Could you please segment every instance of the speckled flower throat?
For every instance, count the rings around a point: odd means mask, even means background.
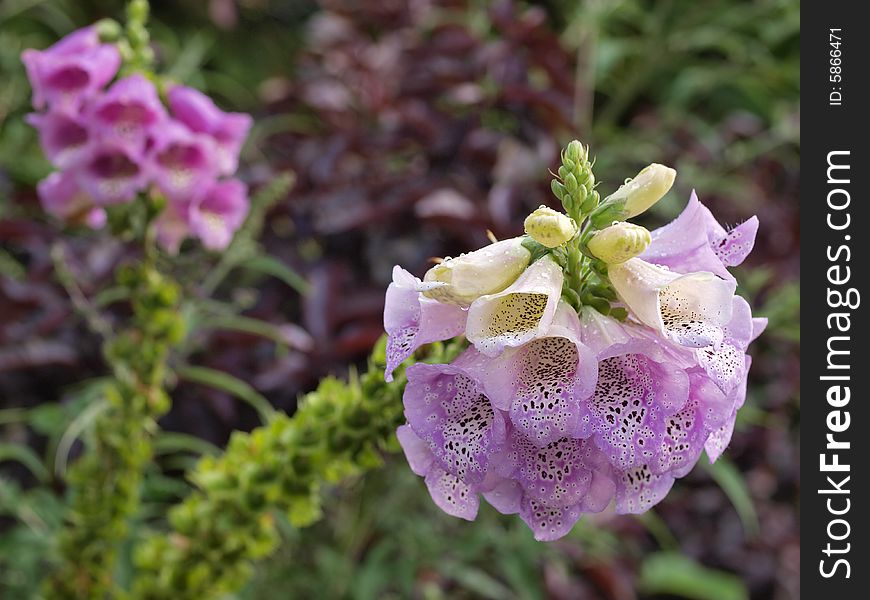
[[[542,206],[525,220],[525,235],[497,242],[473,252],[441,261],[420,279],[397,266],[387,293],[384,320],[388,336],[386,380],[423,345],[450,339],[460,340],[467,348],[450,364],[414,364],[405,371],[405,423],[397,433],[411,468],[424,479],[435,504],[450,515],[474,520],[482,497],[503,514],[519,514],[538,540],[551,541],[566,535],[582,515],[612,508],[619,513],[642,513],[663,499],[676,479],[688,474],[705,450],[712,462],[728,447],[737,411],[744,402],[749,361],[746,349],[766,325],[736,293],[736,281],[727,268],[740,264],[752,249],[758,224],[755,218],[726,231],[693,194],[682,214],[669,224],[651,232],[625,220],[644,212],[669,191],[676,171],[653,163],[601,201],[587,148],[575,141],[566,148],[552,187],[565,212]]]

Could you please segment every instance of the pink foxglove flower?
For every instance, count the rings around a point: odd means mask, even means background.
[[[393,281],[387,289],[384,314],[384,326],[388,337],[386,349],[387,355],[385,375],[386,381],[392,381],[392,374],[396,367],[410,356],[416,349],[425,344],[452,338],[462,333],[465,328],[466,314],[460,307],[450,304],[444,304],[426,297],[420,292],[429,288],[429,284],[425,284],[403,269],[397,266],[393,270]]]
[[[75,222],[82,222],[94,229],[100,229],[105,223],[106,216],[104,209],[94,206],[93,201],[90,196],[81,189],[74,176],[66,172],[54,172],[37,184],[37,192],[43,208],[47,213],[57,218]]]
[[[27,116],[27,120],[38,132],[41,146],[46,157],[57,167],[62,169],[70,167],[81,160],[90,139],[86,122],[82,116],[74,112],[59,109],[43,113],[35,113]]]
[[[121,63],[120,53],[114,45],[100,43],[96,27],[90,26],[74,32],[46,50],[40,51],[29,49],[22,52],[22,58],[33,89],[33,106],[39,110],[46,106],[74,108],[79,106],[83,100],[106,85],[116,75]]]
[[[247,186],[235,179],[231,179],[212,184],[205,192],[192,201],[189,211],[190,232],[197,237],[207,249],[222,250],[228,246],[238,228],[242,225],[249,209]]]
[[[219,109],[209,97],[197,90],[184,86],[176,86],[169,90],[168,98],[172,116],[194,132],[208,135],[214,140],[216,148],[217,164],[220,174],[225,175],[234,173],[238,166],[239,154],[253,122],[249,115],[241,113],[228,113]]]
[[[96,204],[101,205],[117,204],[131,201],[147,185],[149,176],[147,170],[137,161],[138,157],[122,144],[109,142],[98,142],[90,145],[85,156],[75,170],[79,184],[91,197]]]
[[[166,117],[166,111],[161,102],[154,84],[142,75],[135,74],[115,82],[107,91],[95,100],[89,110],[89,123],[95,135],[102,139],[110,139],[124,146],[133,155],[139,157],[144,153],[149,134],[163,124]]]
[[[150,150],[152,175],[158,188],[169,199],[176,202],[191,201],[215,180],[217,173],[213,144],[209,138],[192,132],[182,125],[173,122],[167,124],[154,133]]]

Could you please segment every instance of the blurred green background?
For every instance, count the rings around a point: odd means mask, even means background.
[[[297,395],[312,388],[319,377],[361,363],[379,334],[384,287],[396,262],[422,274],[428,257],[455,254],[483,243],[487,228],[504,237],[519,234],[523,215],[550,198],[547,169],[556,167],[559,147],[575,137],[591,145],[604,196],[650,161],[673,165],[679,174],[674,190],[645,217],[643,225],[657,226],[679,213],[693,187],[721,220],[732,225],[756,213],[762,223],[755,252],[736,274],[756,313],[771,320],[766,334],[754,345],[749,397],[727,456],[713,468],[702,463],[654,510],[640,518],[600,514],[583,520],[567,538],[552,544],[537,544],[522,523],[485,507],[476,523],[459,522],[439,512],[399,455],[384,470],[331,492],[323,522],[302,531],[286,527],[283,551],[263,564],[241,598],[602,598],[786,599],[799,597],[798,452],[799,406],[799,3],[795,0],[616,0],[517,2],[401,0],[372,1],[154,0],[152,35],[161,65],[173,77],[206,90],[225,108],[253,113],[257,123],[244,153],[243,177],[256,186],[287,170],[295,170],[298,185],[274,207],[261,243],[311,282],[312,294],[300,300],[279,284],[238,276],[224,284],[227,295],[243,290],[250,314],[293,330],[300,342],[286,354],[248,338],[220,337],[199,359],[248,380],[277,406],[292,413]],[[18,57],[24,48],[46,46],[73,29],[105,16],[121,17],[124,3],[110,0],[1,0],[0,19],[0,410],[28,410],[27,422],[0,422],[0,597],[28,598],[41,575],[40,558],[60,517],[60,482],[43,486],[8,453],[13,444],[27,444],[40,454],[53,451],[84,401],[77,383],[102,372],[98,345],[75,319],[51,272],[48,248],[61,231],[40,212],[33,185],[49,170],[23,117],[29,111],[29,89]],[[188,490],[180,474],[206,446],[173,445],[171,435],[186,434],[220,446],[232,429],[252,427],[252,415],[220,395],[182,384],[172,393],[177,404],[163,422],[167,437],[146,489],[147,519],[159,520],[166,506]],[[84,289],[97,286],[119,257],[118,245],[106,236],[73,232]]]

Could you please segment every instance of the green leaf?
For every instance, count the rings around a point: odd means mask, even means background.
[[[206,317],[200,322],[200,326],[206,328],[222,329],[243,332],[263,337],[269,339],[282,346],[290,346],[289,341],[283,333],[278,325],[257,319],[241,315],[220,315],[212,317]]]
[[[267,255],[259,255],[243,262],[239,266],[245,268],[272,276],[282,281],[302,295],[307,295],[310,291],[310,285],[304,278],[275,257]]]
[[[275,411],[266,398],[261,395],[251,386],[247,383],[227,373],[205,367],[188,365],[177,369],[176,373],[179,378],[211,387],[226,392],[239,398],[256,410],[264,423],[270,421]]]
[[[197,437],[183,433],[177,432],[162,431],[154,438],[154,448],[156,455],[169,454],[177,452],[190,452],[199,455],[207,455],[216,456],[221,453],[221,449],[209,442]]]
[[[645,594],[667,594],[695,600],[748,600],[749,596],[746,587],[738,577],[732,574],[702,566],[689,557],[673,552],[662,552],[648,556],[642,565],[638,585],[640,591]]]
[[[0,462],[9,460],[16,461],[28,468],[35,477],[44,483],[50,481],[50,474],[36,453],[28,447],[23,445],[8,443],[0,443]]]
[[[737,512],[747,536],[753,538],[759,534],[759,523],[754,504],[742,475],[732,462],[721,456],[715,463],[710,464],[708,460],[701,460],[702,467],[707,470],[729,499]]]

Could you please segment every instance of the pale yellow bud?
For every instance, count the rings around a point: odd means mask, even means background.
[[[560,246],[573,238],[577,231],[577,226],[573,219],[562,213],[542,205],[524,220],[524,228],[526,233],[537,242],[548,248],[554,248]]]
[[[596,233],[587,244],[589,251],[596,257],[608,264],[615,264],[624,262],[643,253],[651,242],[651,236],[649,231],[640,226],[625,222],[619,222]]]
[[[607,202],[624,202],[623,217],[627,219],[638,215],[644,212],[661,199],[670,189],[676,177],[676,171],[669,167],[654,163],[639,172],[637,176],[625,183],[613,194],[607,198]]]
[[[475,300],[481,296],[502,291],[514,282],[528,266],[531,254],[522,244],[523,238],[519,237],[497,242],[473,252],[445,260],[427,271],[423,281],[425,285],[422,291],[425,296],[441,302],[467,307]]]

